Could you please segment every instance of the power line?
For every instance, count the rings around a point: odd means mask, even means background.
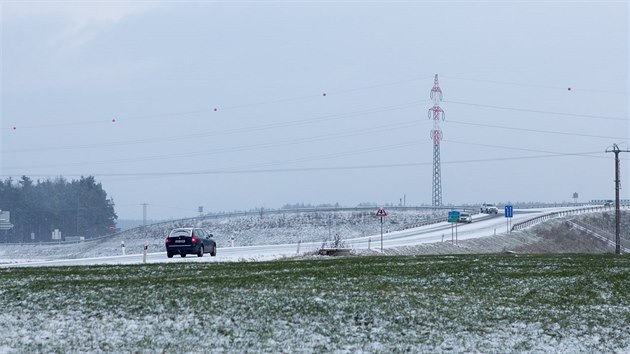
[[[520,148],[495,145],[456,141],[457,140],[443,139],[450,143],[454,143],[458,144],[478,146],[495,148],[508,150],[521,151],[542,153],[557,154],[564,154],[567,156],[582,156],[596,158],[606,158],[602,154],[602,152],[600,151],[589,153],[564,153],[555,151],[532,149]],[[602,155],[602,156],[591,156],[593,155]]]
[[[43,151],[84,149],[117,146],[121,146],[141,144],[158,142],[163,143],[169,141],[185,140],[204,137],[215,136],[222,136],[261,131],[282,128],[314,124],[341,119],[357,117],[362,117],[369,114],[389,112],[397,110],[405,109],[424,104],[426,102],[409,102],[393,105],[370,108],[356,111],[326,115],[320,117],[284,122],[280,122],[233,129],[214,130],[190,134],[170,136],[145,139],[137,139],[107,143],[59,146],[3,150],[2,154]]]
[[[344,89],[336,91],[332,91],[333,94],[353,92],[363,90],[383,87],[392,86],[400,84],[413,82],[418,81],[422,81],[428,78],[432,78],[434,76],[432,75],[426,75],[428,76],[419,77],[403,80],[392,82],[372,85],[363,87],[357,88]]]
[[[219,108],[214,108],[211,110],[226,110],[246,108],[263,105],[296,101],[314,98],[321,98],[322,96],[326,97],[332,94],[342,94],[370,89],[397,85],[410,82],[418,81],[426,79],[427,75],[423,77],[419,77],[385,83],[363,86],[354,88],[326,91],[316,94],[307,95],[287,98],[282,98],[257,102],[247,103],[244,104],[227,106]]]
[[[403,109],[425,104],[429,101],[422,102],[410,102],[355,111],[343,113],[327,115],[310,119],[305,119],[293,121],[267,124],[241,128],[232,129],[207,131],[199,133],[143,139],[138,139],[108,143],[76,145],[58,146],[36,148],[14,149],[3,150],[2,154],[43,151],[84,149],[104,147],[143,144],[148,143],[173,141],[212,136],[220,136],[267,130],[295,126],[314,124],[339,119],[355,117],[367,114],[381,113]],[[624,118],[601,116],[568,113],[501,106],[470,103],[457,101],[444,101],[450,103],[487,108],[547,114],[595,119],[600,119],[622,121],[628,121]],[[524,130],[523,129],[501,126],[494,126],[486,125],[484,126],[504,129]],[[455,123],[483,126],[483,124],[449,121]],[[536,132],[542,132],[574,135],[570,133],[565,133],[530,130]]]
[[[522,108],[518,108],[502,106],[491,105],[471,103],[458,101],[449,101],[445,100],[445,102],[456,104],[488,108],[517,111],[528,112],[533,113],[550,114],[555,115],[576,117],[594,119],[614,120],[619,121],[628,121],[628,119],[619,117],[602,116],[568,113],[551,111],[537,110]]]
[[[206,175],[252,174],[269,173],[304,172],[328,171],[345,170],[355,170],[368,169],[389,168],[412,167],[431,165],[433,162],[419,162],[415,163],[378,164],[368,165],[343,166],[317,167],[293,168],[267,169],[236,169],[214,170],[187,171],[171,172],[144,172],[122,173],[107,173],[69,174],[65,176],[83,176],[88,175],[98,177],[139,177],[144,176],[148,177],[165,176],[183,176]],[[596,152],[586,152],[582,153],[564,153],[511,157],[477,159],[444,161],[441,163],[452,165],[475,163],[527,160],[549,158],[575,156],[586,156],[598,153]],[[51,175],[29,175],[32,177],[51,177]],[[5,177],[14,177],[22,175],[1,175]]]
[[[410,127],[420,123],[415,120],[404,122],[394,127],[390,125],[368,128],[360,130],[355,130],[349,133],[343,133],[329,134],[307,138],[293,139],[269,143],[255,144],[229,148],[222,148],[210,150],[176,154],[148,156],[136,158],[69,163],[64,164],[29,166],[5,167],[5,170],[15,169],[34,168],[56,167],[65,166],[79,166],[99,164],[110,164],[153,160],[157,160],[205,155],[221,153],[227,153],[278,147],[282,146],[293,145],[310,142],[355,136],[378,130],[381,131]],[[512,130],[517,130],[540,133],[571,135],[604,138],[611,138],[592,135],[539,130],[520,128],[454,121],[449,121],[456,124],[463,124],[481,126]],[[493,145],[475,144],[481,146],[485,146],[497,148],[517,150],[554,153],[549,151],[532,150],[522,149]],[[467,143],[454,141],[452,142],[474,145],[474,143]],[[302,162],[310,159],[302,158]],[[372,148],[366,151],[373,151]],[[388,147],[382,147],[383,150]]]
[[[423,80],[433,76],[434,75],[427,75],[414,78],[378,84],[368,85],[354,88],[335,90],[315,94],[275,99],[225,106],[217,106],[193,110],[165,113],[161,113],[131,116],[127,117],[114,114],[108,118],[103,118],[85,121],[79,121],[20,126],[20,129],[27,128],[45,128],[82,125],[103,124],[111,124],[110,119],[117,121],[123,120],[128,121],[174,117],[192,115],[222,111],[226,111],[265,105],[318,98],[332,94],[340,94],[396,85]],[[569,87],[551,86],[506,81],[465,78],[455,76],[441,75],[444,77],[459,80],[491,83],[496,84],[517,86],[566,90]],[[627,95],[627,92],[623,92],[607,90],[578,88],[578,90],[614,94]],[[12,127],[8,128],[0,127],[0,130],[12,130]],[[446,102],[458,103],[459,102],[445,101]]]
[[[399,84],[423,80],[431,76],[424,76],[414,78],[396,81],[353,88],[336,90],[307,95],[282,98],[225,106],[216,105],[210,108],[205,108],[194,110],[176,112],[151,114],[125,117],[120,115],[113,114],[112,117],[105,119],[97,119],[86,121],[63,122],[34,125],[20,126],[20,129],[27,128],[45,128],[69,126],[99,124],[111,124],[112,121],[130,121],[183,116],[234,110],[259,106],[296,101],[318,98],[327,97],[332,94],[335,95],[389,86],[399,85]],[[13,128],[6,128],[0,127],[0,130],[13,130]]]
[[[620,140],[625,140],[625,137],[617,137],[605,136],[589,134],[575,133],[571,133],[556,131],[552,131],[536,129],[521,128],[504,126],[479,123],[475,123],[450,120],[447,122],[451,123],[485,127],[511,130],[540,133],[555,134],[571,136],[576,136],[596,138],[600,138]]]
[[[317,155],[296,159],[280,161],[251,164],[248,168],[271,166],[276,166],[286,164],[305,162],[310,162],[318,160],[329,160],[335,158],[346,156],[385,151],[421,144],[428,144],[427,140],[424,142],[416,140],[413,141],[402,143],[386,145],[374,146],[368,149],[363,149],[332,153],[330,154]],[[170,176],[159,175],[149,177],[145,176],[131,176],[119,177],[119,180],[130,181],[153,179],[167,178]],[[240,168],[235,166],[234,168]],[[239,167],[244,168],[246,167]]]
[[[69,163],[49,165],[25,166],[4,166],[4,170],[32,168],[41,168],[67,166],[99,165],[104,164],[112,164],[154,160],[160,160],[217,154],[221,154],[263,149],[302,144],[312,142],[336,139],[362,135],[370,133],[387,131],[412,127],[424,123],[415,119],[394,125],[390,124],[360,129],[356,129],[350,132],[334,133],[305,138],[296,138],[282,141],[253,144],[229,148],[225,147],[202,151],[172,154],[147,156],[142,157],[119,159]]]
[[[505,81],[491,80],[479,79],[465,78],[446,75],[441,75],[444,77],[453,79],[458,80],[489,83],[496,84],[518,86],[525,87],[542,88],[567,91],[572,91],[576,90],[581,91],[596,92],[610,94],[627,95],[627,92],[614,91],[610,90],[592,89],[586,88],[567,86],[562,87],[558,86],[553,86],[534,84],[524,83]]]
[[[328,154],[314,155],[296,159],[271,162],[258,163],[248,166],[253,167],[274,166],[304,162],[310,162],[320,160],[328,160],[348,156],[364,154],[369,153],[380,152],[403,148],[416,145],[424,144],[428,144],[428,141],[413,140],[412,141],[394,144],[374,146],[367,149],[360,149],[341,152],[337,152]]]

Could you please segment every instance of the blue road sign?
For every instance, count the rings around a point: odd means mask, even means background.
[[[509,217],[509,218],[513,217],[513,206],[511,205],[506,205],[504,211],[505,217]]]

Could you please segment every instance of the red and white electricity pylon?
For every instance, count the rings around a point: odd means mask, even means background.
[[[440,130],[439,123],[440,119],[444,121],[445,115],[443,109],[439,106],[443,96],[439,86],[438,75],[435,73],[434,85],[430,93],[430,97],[433,101],[433,106],[428,111],[429,119],[433,119],[434,123],[433,128],[430,133],[433,143],[433,173],[432,206],[441,206],[442,204],[441,169],[440,154],[440,142],[442,138],[442,131]]]

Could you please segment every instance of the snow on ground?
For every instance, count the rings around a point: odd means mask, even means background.
[[[123,352],[320,353],[387,353],[394,352],[476,353],[626,353],[630,347],[628,319],[630,308],[626,297],[629,269],[624,258],[575,255],[562,256],[451,255],[428,257],[408,257],[330,258],[326,261],[307,259],[286,262],[203,264],[184,263],[171,265],[70,267],[0,270],[3,285],[0,289],[0,352]]]
[[[261,220],[254,216],[205,220],[200,224],[214,232],[220,247],[217,257],[165,258],[161,236],[176,224],[155,225],[145,230],[130,231],[106,240],[68,245],[0,245],[0,257],[8,267],[27,260],[29,265],[138,264],[142,257],[137,253],[120,256],[120,241],[124,240],[129,250],[142,248],[145,240],[150,240],[148,263],[161,263],[135,267],[72,267],[0,270],[8,280],[0,289],[0,303],[7,310],[0,314],[0,352],[157,352],[437,352],[559,352],[629,352],[627,310],[625,281],[619,284],[618,275],[627,275],[627,258],[595,257],[590,262],[620,261],[616,268],[580,267],[583,256],[558,257],[551,263],[526,256],[515,256],[528,279],[516,276],[508,280],[501,274],[514,272],[515,266],[497,254],[494,261],[475,256],[453,256],[458,253],[545,252],[610,252],[610,245],[574,232],[558,238],[567,218],[560,218],[514,233],[501,232],[505,218],[476,215],[472,225],[458,225],[458,243],[449,239],[450,225],[443,222],[413,228],[433,214],[412,212],[385,226],[385,255],[450,254],[439,257],[368,257],[374,276],[365,278],[366,263],[351,276],[327,264],[341,264],[338,258],[296,271],[297,263],[310,263],[312,254],[329,236],[328,226],[321,216],[289,215],[266,216]],[[380,226],[371,216],[340,212],[330,232],[353,235],[348,241],[356,254],[380,254],[377,236]],[[272,262],[255,264],[264,268],[248,274],[251,264],[232,262],[295,257],[300,252],[301,262]],[[334,285],[337,281],[350,283],[345,291]],[[235,246],[231,247],[230,234],[239,234]],[[53,262],[33,262],[37,259],[57,259]],[[449,264],[461,262],[462,266],[453,270]],[[541,212],[520,215],[524,220]],[[211,341],[199,340],[211,332]],[[558,301],[560,294],[572,301]],[[296,239],[303,242],[298,253]]]
[[[338,234],[344,246],[359,254],[380,253],[381,243],[379,220],[369,211],[337,211],[333,212],[300,212],[272,213],[227,217],[212,217],[192,222],[175,221],[134,229],[103,239],[72,244],[44,244],[0,245],[0,264],[8,265],[27,262],[31,265],[60,264],[70,265],[139,263],[143,260],[142,255],[144,244],[148,244],[147,262],[224,262],[265,260],[313,254]],[[592,238],[578,236],[587,240],[585,246],[558,244],[557,240],[541,237],[538,231],[526,230],[508,233],[507,220],[501,215],[474,214],[472,223],[455,225],[442,221],[420,226],[445,215],[444,211],[437,213],[427,210],[405,210],[390,213],[383,225],[383,254],[432,254],[487,253],[514,251],[526,253],[555,252],[591,252]],[[173,227],[204,227],[214,234],[218,247],[217,257],[204,256],[201,260],[194,257],[166,259],[163,242],[164,238]],[[564,209],[558,207],[549,209],[516,211],[512,223],[516,223],[536,216]],[[598,247],[597,252],[610,252],[609,247]],[[126,256],[122,256],[121,245],[124,241]]]

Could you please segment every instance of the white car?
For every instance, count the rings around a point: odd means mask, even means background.
[[[472,221],[472,216],[470,213],[466,212],[460,212],[460,215],[457,221],[460,223],[471,223]]]
[[[481,205],[480,211],[481,213],[492,214],[498,214],[498,208],[493,204],[491,204],[485,203]]]

